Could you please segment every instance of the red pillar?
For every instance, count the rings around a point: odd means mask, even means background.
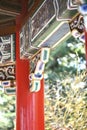
[[[29,74],[29,60],[21,60],[20,57],[20,47],[19,38],[20,26],[22,22],[23,24],[23,20],[25,16],[26,8],[23,8],[26,7],[26,5],[24,5],[24,1],[23,2],[24,7],[23,5],[23,7],[22,15],[20,15],[17,19],[16,24],[17,22],[16,29],[16,80],[17,84],[16,101],[16,130],[44,130],[44,82],[42,79],[41,84],[41,90],[39,92],[35,93],[31,93],[29,90],[29,78],[28,80]],[[25,1],[26,3],[26,0]]]

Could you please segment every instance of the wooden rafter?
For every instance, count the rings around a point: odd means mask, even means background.
[[[16,16],[20,14],[19,12],[6,9],[2,9],[0,6],[0,14],[11,16]]]
[[[19,2],[15,2],[12,0],[11,1],[5,0],[1,1],[3,0],[1,0],[0,3],[0,14],[11,16],[15,16],[20,14],[21,8],[21,4],[17,3]]]

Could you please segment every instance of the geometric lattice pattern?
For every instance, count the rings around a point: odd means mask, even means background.
[[[7,63],[15,61],[15,34],[11,34],[13,35],[9,35],[0,37],[0,61],[1,65],[3,62],[4,64]]]

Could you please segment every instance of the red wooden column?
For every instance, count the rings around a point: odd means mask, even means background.
[[[29,64],[29,60],[24,60],[20,59],[20,49],[19,34],[21,26],[20,26],[23,21],[24,18],[26,14],[26,8],[25,3],[24,1],[23,6],[24,4],[22,14],[21,16],[18,16],[16,23],[17,24],[16,27],[16,80],[17,84],[16,101],[16,130],[44,130],[44,80],[41,81],[41,90],[39,92],[35,93],[31,93],[29,90],[29,78],[28,80],[29,74],[29,68],[30,68]]]

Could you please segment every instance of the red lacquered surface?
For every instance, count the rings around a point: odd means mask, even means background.
[[[30,93],[29,88],[29,78],[28,80],[29,74],[29,61],[27,60],[21,60],[20,57],[20,51],[19,34],[20,28],[24,18],[26,14],[25,12],[26,12],[26,0],[22,3],[23,7],[22,13],[21,15],[17,17],[16,24],[17,24],[16,27],[16,75],[17,87],[17,91],[16,96],[17,94],[16,111],[16,130],[44,130],[44,83],[42,79],[41,83],[41,90],[39,92],[35,93]]]

